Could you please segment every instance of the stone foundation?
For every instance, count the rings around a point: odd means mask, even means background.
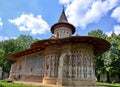
[[[44,77],[43,82],[43,84],[51,84],[56,85],[57,79],[58,78],[52,77]]]
[[[90,80],[78,79],[64,78],[62,81],[62,83],[57,83],[58,86],[95,86],[95,81]]]
[[[28,75],[30,76],[24,76],[26,77],[19,79],[21,80],[26,81],[30,81],[33,82],[31,81],[36,82],[42,82],[43,78],[44,77],[40,76],[35,75],[37,76],[33,75]]]
[[[40,82],[30,82],[26,81],[28,82],[24,81],[14,81],[14,83],[16,83],[23,84],[32,86],[36,86],[40,87],[38,86],[42,87],[40,86],[45,87],[107,87],[105,86],[60,86],[56,85],[44,84]]]

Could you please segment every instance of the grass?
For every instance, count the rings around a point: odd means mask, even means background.
[[[0,87],[38,87],[36,86],[31,86],[20,84],[11,82],[3,81],[5,80],[0,80]]]
[[[95,84],[99,86],[103,86],[114,87],[120,87],[120,84],[114,83],[115,84],[110,83],[112,84],[108,83],[98,82]]]
[[[31,86],[20,84],[7,81],[1,80],[0,81],[0,87],[39,87],[37,86]],[[102,82],[97,82],[96,84],[97,86],[101,86],[114,87],[120,87],[120,84],[115,83],[115,84],[104,83]],[[46,87],[44,86],[38,86],[41,87]]]

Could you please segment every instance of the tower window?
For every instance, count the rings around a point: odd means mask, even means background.
[[[57,39],[59,37],[59,33],[57,31]]]

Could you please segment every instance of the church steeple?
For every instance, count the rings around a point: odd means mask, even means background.
[[[69,37],[73,34],[75,33],[75,28],[72,24],[68,23],[68,21],[64,11],[64,9],[63,9],[60,17],[57,23],[52,26],[51,29],[52,34],[54,34],[54,37],[57,38],[62,38]]]
[[[64,7],[61,15],[58,21],[59,22],[63,22],[68,23],[68,21],[64,11]]]

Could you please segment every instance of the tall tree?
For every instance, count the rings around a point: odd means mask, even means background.
[[[111,59],[112,61],[110,66],[111,66],[110,72],[112,73],[110,74],[111,76],[112,77],[115,75],[119,77],[119,82],[120,80],[120,34],[118,35],[117,36],[114,32],[111,36],[111,37],[108,38],[112,45],[110,50],[111,54]]]
[[[88,32],[88,35],[91,36],[95,37],[102,38],[106,39],[107,37],[107,35],[103,33],[103,31],[99,29],[95,30],[94,30],[90,32]]]
[[[38,40],[39,39],[34,39],[30,36],[22,35],[20,36],[16,39],[12,39],[4,41],[5,42],[0,42],[0,66],[3,67],[4,71],[5,71],[9,72],[11,65],[13,62],[13,61],[5,59],[4,57],[11,54],[21,51],[27,49],[30,45],[32,43]]]
[[[115,75],[117,75],[120,79],[120,67],[119,69],[120,65],[120,35],[116,35],[114,32],[109,38],[106,34],[104,34],[102,30],[98,29],[99,30],[94,30],[88,33],[89,36],[93,36],[103,38],[107,40],[111,43],[111,48],[106,52],[100,55],[95,57],[95,61],[96,67],[95,65],[96,70],[96,74],[99,81],[99,78],[100,74],[107,73],[107,82],[111,82],[110,78],[114,76]]]

